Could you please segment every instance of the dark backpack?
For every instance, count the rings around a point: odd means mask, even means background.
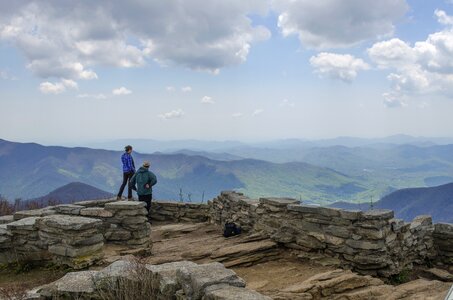
[[[224,227],[224,231],[223,236],[225,237],[229,237],[233,236],[238,235],[241,233],[241,228],[234,223],[230,222],[227,222]]]

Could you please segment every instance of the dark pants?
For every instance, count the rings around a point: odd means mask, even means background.
[[[148,212],[148,218],[149,216],[149,215],[151,207],[152,195],[138,195],[138,200],[141,201],[142,201],[146,203],[146,208]]]
[[[132,177],[135,174],[132,172],[125,172],[127,173],[123,173],[123,181],[118,193],[118,197],[122,197],[123,191],[127,184],[128,186],[128,199],[132,199],[132,190],[130,186],[129,187],[129,182]]]

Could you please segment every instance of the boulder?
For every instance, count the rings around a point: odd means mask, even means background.
[[[158,265],[145,265],[151,274],[152,285],[153,293],[157,299],[172,299],[176,293],[181,287],[177,281],[177,277],[176,274],[178,270],[184,267],[193,267],[198,265],[194,263],[187,261],[182,261],[178,262],[175,262]]]
[[[190,299],[197,300],[202,299],[205,293],[205,289],[212,285],[223,284],[239,287],[245,287],[245,282],[242,278],[238,277],[234,271],[227,269],[220,263],[211,263],[207,264],[194,266],[187,266],[177,270],[177,279],[180,284],[185,295]]]

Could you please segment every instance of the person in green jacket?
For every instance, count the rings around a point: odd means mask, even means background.
[[[156,176],[153,172],[149,171],[150,163],[145,161],[142,167],[140,167],[138,171],[134,174],[129,183],[131,188],[136,191],[138,195],[139,201],[142,201],[146,203],[146,208],[149,214],[151,206],[152,196],[152,188],[157,182]]]

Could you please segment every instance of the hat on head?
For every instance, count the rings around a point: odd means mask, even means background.
[[[143,167],[148,168],[150,167],[150,162],[146,161],[143,163]]]

